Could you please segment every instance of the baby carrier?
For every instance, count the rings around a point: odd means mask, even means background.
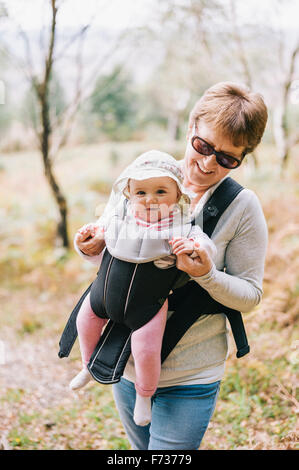
[[[130,340],[132,332],[147,323],[160,309],[167,297],[169,305],[168,310],[173,312],[171,316],[167,321],[162,344],[161,359],[162,363],[189,328],[201,315],[208,314],[225,313],[229,321],[237,348],[237,357],[241,357],[249,352],[249,348],[242,318],[241,313],[217,302],[202,288],[185,273],[179,270],[174,266],[167,269],[158,269],[153,262],[141,263],[132,263],[115,258],[106,249],[103,255],[101,266],[96,279],[86,290],[73,310],[60,339],[60,346],[59,357],[68,357],[77,336],[76,318],[85,297],[90,291],[90,301],[95,314],[103,318],[110,318],[94,351],[87,367],[94,379],[101,383],[108,384],[119,382],[131,352]],[[201,212],[191,223],[195,224],[203,220],[203,230],[210,238],[218,221],[225,210],[243,188],[240,184],[230,178],[226,178],[218,187],[204,206]]]

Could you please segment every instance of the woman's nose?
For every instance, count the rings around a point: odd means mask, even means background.
[[[217,166],[217,163],[215,154],[212,154],[208,156],[204,156],[204,163],[205,167],[209,170],[210,169],[216,168],[214,167]]]

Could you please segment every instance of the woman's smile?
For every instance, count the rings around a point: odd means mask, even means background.
[[[215,172],[211,171],[210,171],[205,168],[202,161],[198,160],[197,159],[196,163],[201,173],[206,174],[210,174]]]

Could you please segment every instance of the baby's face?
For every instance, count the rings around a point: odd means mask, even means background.
[[[132,208],[136,216],[142,219],[153,223],[169,216],[169,213],[173,210],[174,206],[179,200],[180,194],[177,184],[172,178],[166,176],[164,177],[156,177],[143,180],[138,180],[130,179],[129,184],[129,191]]]

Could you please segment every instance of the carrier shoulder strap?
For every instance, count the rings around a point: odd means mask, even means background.
[[[191,223],[200,225],[201,221],[203,222],[203,230],[210,238],[220,218],[226,209],[236,197],[244,188],[240,184],[230,177],[227,177],[216,189],[213,193],[200,212]]]

